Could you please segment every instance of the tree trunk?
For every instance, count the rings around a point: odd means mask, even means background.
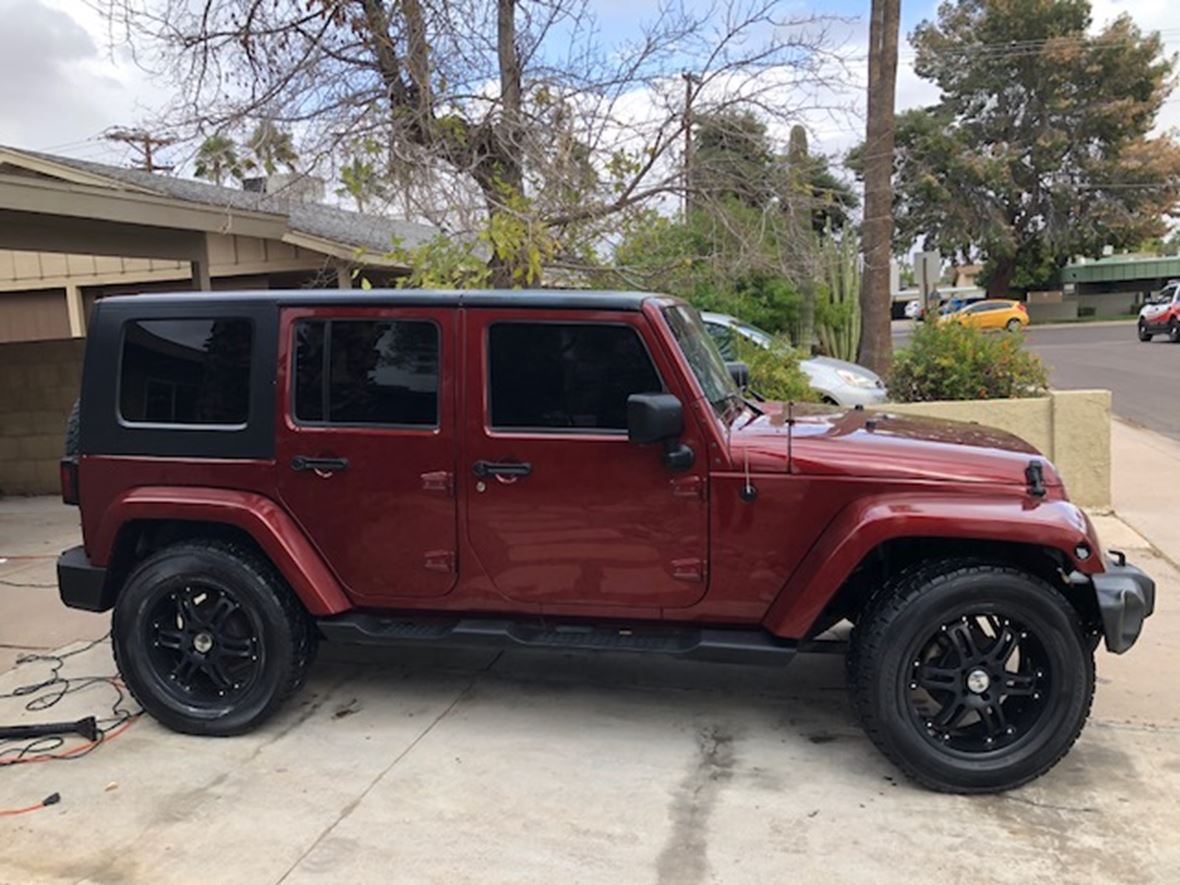
[[[1002,258],[993,260],[993,268],[987,283],[987,298],[1008,298],[1012,279],[1015,271],[1015,258]]]
[[[862,316],[862,335],[860,347],[860,362],[878,373],[887,373],[892,356],[891,321],[890,263],[892,253],[893,211],[892,183],[895,127],[895,98],[900,6],[900,0],[872,0],[869,55],[867,117],[864,176],[865,181],[864,248],[864,272],[860,297]]]

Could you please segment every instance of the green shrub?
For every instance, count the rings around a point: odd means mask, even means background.
[[[895,353],[888,386],[891,399],[902,402],[1006,398],[1039,395],[1047,386],[1047,372],[1039,357],[1025,350],[1023,334],[1005,332],[989,334],[958,323],[924,323],[917,329],[909,346]]]
[[[738,354],[740,359],[748,365],[751,389],[768,400],[799,402],[815,401],[819,398],[811,388],[809,378],[799,366],[800,352],[793,348],[786,337],[777,338],[771,349],[762,348],[739,336],[735,336],[738,343]]]

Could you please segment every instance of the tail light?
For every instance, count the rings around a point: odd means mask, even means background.
[[[1016,307],[1023,313],[1027,314],[1027,307],[1025,303],[1021,302],[1017,302]]]
[[[63,458],[59,463],[59,473],[62,502],[68,505],[75,505],[79,504],[78,473],[78,459],[72,456]]]

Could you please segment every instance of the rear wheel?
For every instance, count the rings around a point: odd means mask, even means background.
[[[1176,319],[1172,319],[1169,324],[1168,333],[1170,342],[1175,343],[1180,343],[1180,323],[1178,323]]]
[[[939,791],[971,793],[1012,789],[1045,773],[1065,755],[1080,733],[1090,710],[1094,683],[1093,653],[1085,640],[1077,614],[1060,592],[1038,578],[1005,565],[960,561],[929,564],[905,573],[872,600],[855,627],[850,663],[851,692],[867,732],[877,747],[912,779]]]
[[[1154,335],[1149,331],[1145,322],[1141,319],[1138,324],[1138,337],[1141,342],[1150,342]]]
[[[1015,332],[1021,330],[1021,324],[1019,320],[1014,318],[1008,321],[1006,325],[1007,331],[1011,332]]]
[[[203,735],[230,735],[244,733],[261,723],[303,684],[315,651],[315,634],[306,613],[268,563],[246,548],[220,541],[195,541],[172,545],[152,555],[135,569],[117,598],[112,621],[112,640],[117,664],[129,689],[146,711],[166,726],[180,732]]]

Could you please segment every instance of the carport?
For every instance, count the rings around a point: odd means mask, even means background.
[[[351,287],[358,271],[378,286],[405,272],[388,254],[395,239],[409,246],[425,241],[438,232],[427,226],[355,213],[304,200],[301,191],[259,193],[0,146],[0,493],[51,493],[56,487],[56,463],[61,455],[63,425],[77,394],[87,317],[92,302],[107,295],[183,289],[197,290],[318,286]]]

